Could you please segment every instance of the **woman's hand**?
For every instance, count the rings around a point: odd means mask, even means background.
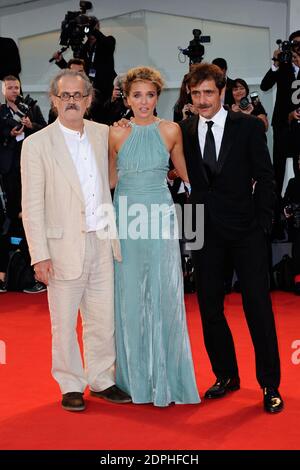
[[[127,118],[122,118],[122,119],[118,121],[113,123],[113,126],[116,127],[121,127],[125,128],[130,126],[130,120],[125,119]]]

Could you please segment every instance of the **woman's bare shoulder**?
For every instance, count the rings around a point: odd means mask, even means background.
[[[162,132],[166,134],[171,136],[171,135],[175,136],[179,133],[181,132],[180,127],[178,124],[172,121],[166,120],[162,120],[160,123],[160,127]]]

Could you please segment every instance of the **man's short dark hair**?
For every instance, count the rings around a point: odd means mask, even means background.
[[[300,37],[300,30],[298,30],[290,34],[289,39],[289,41],[293,41],[295,39],[293,38]]]
[[[227,63],[225,59],[223,58],[215,58],[212,62],[212,64],[216,65],[222,69],[222,70],[226,70],[227,72]]]
[[[189,89],[194,86],[195,86],[199,83],[201,83],[206,80],[213,80],[216,86],[220,92],[224,88],[226,81],[224,74],[217,65],[213,64],[205,63],[200,63],[202,64],[197,64],[193,66],[191,71],[188,75],[187,81],[187,85]]]
[[[77,58],[73,58],[68,61],[67,66],[69,69],[71,66],[72,65],[79,65],[83,66],[84,69],[85,65],[85,61],[82,59]]]

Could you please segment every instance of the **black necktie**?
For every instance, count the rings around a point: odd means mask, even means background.
[[[212,130],[212,127],[214,123],[213,121],[206,121],[207,127],[208,125],[205,141],[203,157],[203,161],[206,167],[209,178],[210,179],[214,174],[216,170],[217,159],[216,154],[216,149],[214,137]]]

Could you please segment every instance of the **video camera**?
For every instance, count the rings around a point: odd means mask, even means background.
[[[280,50],[280,52],[277,58],[277,59],[280,63],[290,63],[292,62],[293,52],[300,53],[300,42],[295,40],[291,41],[287,40],[283,41],[279,38],[276,42]]]
[[[197,29],[195,29],[192,31],[194,38],[189,42],[189,46],[185,49],[183,49],[179,47],[178,48],[182,54],[189,57],[189,63],[190,65],[194,64],[199,63],[202,61],[205,51],[204,47],[201,43],[209,43],[210,41],[210,36],[201,36],[201,30]]]
[[[285,206],[285,211],[288,215],[292,216],[292,226],[297,229],[299,229],[300,227],[300,204],[298,203],[292,203]]]
[[[79,1],[80,11],[68,11],[65,16],[64,20],[62,22],[61,26],[60,45],[64,46],[60,52],[64,52],[67,48],[71,47],[73,54],[74,58],[79,58],[83,45],[85,37],[89,35],[94,29],[98,22],[97,18],[93,16],[87,16],[85,11],[92,9],[93,7],[92,3],[88,1]]]
[[[15,104],[19,110],[13,112],[9,111],[2,117],[4,123],[10,127],[11,129],[16,128],[19,130],[23,127],[22,118],[27,117],[29,113],[31,108],[38,102],[28,95],[24,99],[22,95],[20,95],[15,99]]]
[[[257,106],[260,101],[259,96],[257,92],[253,92],[251,93],[250,94],[250,102],[248,98],[249,97],[243,97],[240,101],[239,108],[242,110],[246,110],[249,106],[251,103],[253,107]]]

